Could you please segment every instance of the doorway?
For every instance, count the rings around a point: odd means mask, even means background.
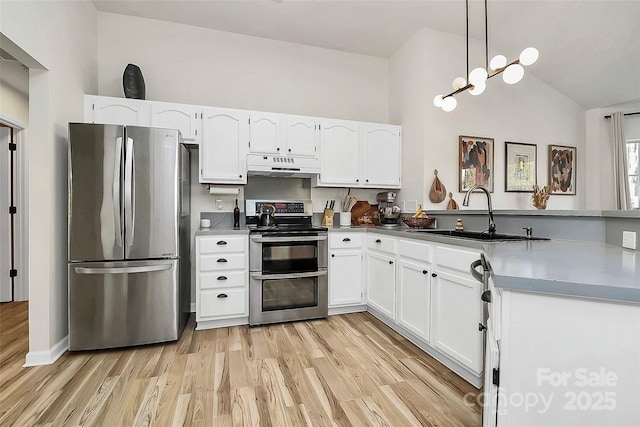
[[[2,279],[0,282],[0,302],[11,302],[14,298],[14,277],[16,276],[14,252],[14,216],[15,212],[14,197],[15,146],[14,139],[14,129],[0,123],[0,276]]]

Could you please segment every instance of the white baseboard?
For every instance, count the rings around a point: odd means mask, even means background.
[[[46,365],[54,363],[64,352],[68,350],[69,344],[69,339],[68,335],[63,338],[50,349],[42,351],[31,351],[27,353],[25,363],[23,367]]]
[[[347,313],[363,312],[367,311],[367,306],[366,304],[364,305],[347,306],[341,307],[337,307],[329,308],[328,310],[328,314],[330,315],[349,314]]]

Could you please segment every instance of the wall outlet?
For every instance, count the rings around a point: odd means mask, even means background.
[[[215,204],[216,202],[216,208],[219,210],[223,210],[223,203],[221,199],[216,199]]]
[[[418,202],[415,200],[406,200],[405,202],[404,200],[403,212],[408,213],[413,213],[417,211],[418,207]]]
[[[622,246],[625,248],[636,250],[636,232],[627,231],[623,231]]]

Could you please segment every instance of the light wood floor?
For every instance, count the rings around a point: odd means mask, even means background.
[[[367,313],[333,316],[325,320],[290,323],[252,328],[245,326],[194,332],[193,316],[180,340],[173,343],[107,351],[65,353],[54,365],[22,368],[28,347],[27,303],[0,303],[0,425],[29,426],[33,425],[166,426],[230,425],[293,426],[480,426],[481,408],[464,403],[463,395],[479,391]]]

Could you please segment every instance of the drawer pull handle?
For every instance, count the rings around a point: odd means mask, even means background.
[[[349,242],[352,240],[349,238],[345,238],[341,241],[345,242]]]
[[[393,264],[393,261],[389,261],[388,260],[389,264]]]
[[[225,241],[219,241],[218,240],[217,245],[227,245],[227,242]]]
[[[379,239],[378,239],[374,242],[377,243],[381,243],[383,242]]]
[[[428,271],[427,270],[423,270],[422,273],[426,275],[427,273],[428,275]]]
[[[432,273],[432,275],[431,276],[435,278],[436,276],[437,278],[437,274],[436,273]]]
[[[227,263],[227,260],[223,258],[221,258],[216,261],[219,263]]]
[[[222,294],[218,294],[217,297],[218,298],[227,298],[228,296],[227,294],[221,293]]]
[[[225,276],[220,276],[218,277],[217,278],[218,281],[224,281],[229,279]]]

